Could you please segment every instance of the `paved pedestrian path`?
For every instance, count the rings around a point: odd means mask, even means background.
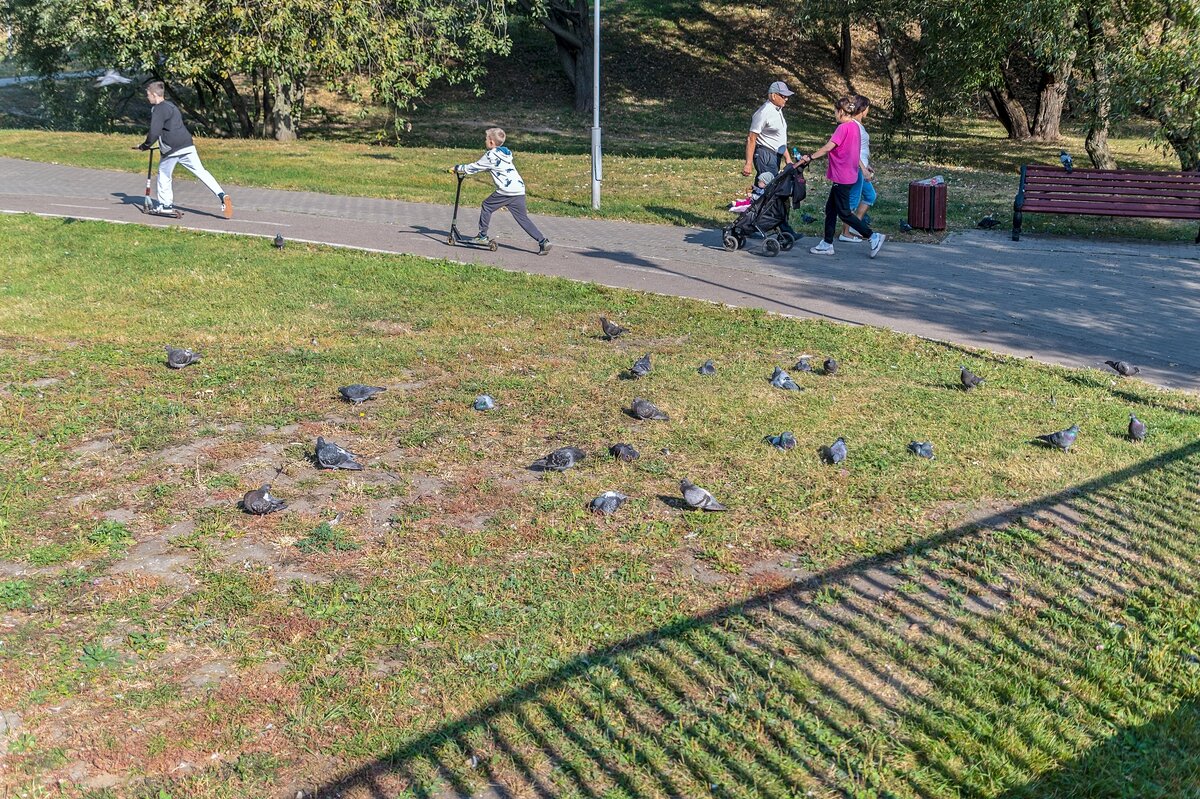
[[[955,234],[939,245],[888,242],[878,258],[870,261],[863,245],[839,244],[833,258],[809,255],[813,229],[792,252],[768,259],[756,247],[730,254],[721,248],[719,230],[537,216],[536,221],[555,244],[551,254],[543,258],[507,214],[496,214],[491,233],[500,239],[499,252],[446,245],[451,207],[389,200],[227,186],[237,209],[233,220],[222,219],[214,197],[196,182],[178,180],[175,203],[187,213],[180,221],[141,215],[144,175],[0,158],[0,210],[271,237],[278,233],[291,240],[443,258],[761,309],[797,316],[876,326],[1062,365],[1102,367],[1103,360],[1116,357],[1141,365],[1145,378],[1162,385],[1200,391],[1200,248],[1190,243],[1121,243],[1028,236],[1016,244],[1002,231]],[[467,208],[463,230],[473,235],[477,209]]]

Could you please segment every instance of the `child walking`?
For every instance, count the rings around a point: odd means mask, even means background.
[[[489,171],[497,189],[482,203],[479,224],[479,234],[469,243],[484,245],[489,243],[488,230],[493,213],[506,206],[518,225],[539,244],[538,255],[545,255],[551,250],[551,243],[541,232],[529,217],[527,212],[524,181],[513,164],[512,152],[503,145],[506,139],[505,131],[497,127],[485,130],[485,146],[488,150],[476,163],[455,165],[455,172],[468,175]]]
[[[173,171],[177,165],[182,165],[196,176],[218,198],[223,215],[227,219],[232,218],[233,208],[232,201],[212,175],[204,168],[177,106],[165,98],[165,84],[159,80],[146,85],[146,97],[152,108],[150,130],[144,142],[133,149],[148,150],[158,141],[160,156],[157,189],[158,207],[153,212],[166,215],[173,215]]]
[[[832,184],[829,197],[826,204],[823,240],[809,251],[815,255],[834,255],[833,241],[839,218],[870,242],[870,258],[876,257],[886,238],[883,234],[874,232],[860,219],[852,214],[849,205],[850,193],[858,179],[861,150],[861,138],[858,124],[852,118],[856,105],[854,97],[844,96],[835,103],[834,114],[838,125],[830,141],[810,155],[801,156],[800,162],[802,166],[827,155],[829,159],[826,176]]]

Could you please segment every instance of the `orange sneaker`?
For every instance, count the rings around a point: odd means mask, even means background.
[[[220,198],[223,214],[226,219],[231,219],[233,214],[233,206],[232,201],[229,195],[223,193]]]

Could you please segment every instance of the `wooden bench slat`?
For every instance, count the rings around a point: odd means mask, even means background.
[[[1140,208],[1133,208],[1126,206],[1105,206],[1093,204],[1077,204],[1061,202],[1050,205],[1023,205],[1021,211],[1026,212],[1107,216],[1138,217],[1145,218],[1149,217],[1179,219],[1200,219],[1200,212],[1171,206],[1144,206]]]
[[[1156,179],[1193,181],[1200,180],[1200,172],[1190,172],[1176,171],[1162,172],[1142,170],[1106,170],[1076,169],[1069,172],[1061,168],[1043,166],[1039,167],[1026,167],[1027,177],[1058,176],[1080,179],[1100,179],[1111,180],[1152,178]]]
[[[1116,193],[1190,193],[1200,192],[1200,180],[1189,183],[1175,183],[1169,184],[1145,182],[1131,182],[1117,183],[1094,181],[1075,182],[1034,180],[1036,181],[1027,181],[1026,190],[1043,189],[1093,191],[1110,191]]]
[[[1131,196],[1125,196],[1096,192],[1091,193],[1077,192],[1051,192],[1044,190],[1026,191],[1025,198],[1025,205],[1035,201],[1046,202],[1054,202],[1078,200],[1088,202],[1103,202],[1134,206],[1144,203],[1155,204],[1177,205],[1185,207],[1192,207],[1200,209],[1200,196],[1194,197],[1170,197],[1149,195]]]

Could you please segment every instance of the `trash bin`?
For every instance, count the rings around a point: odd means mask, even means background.
[[[908,192],[908,224],[914,228],[929,231],[946,230],[947,187],[940,177],[926,180],[910,182]]]

